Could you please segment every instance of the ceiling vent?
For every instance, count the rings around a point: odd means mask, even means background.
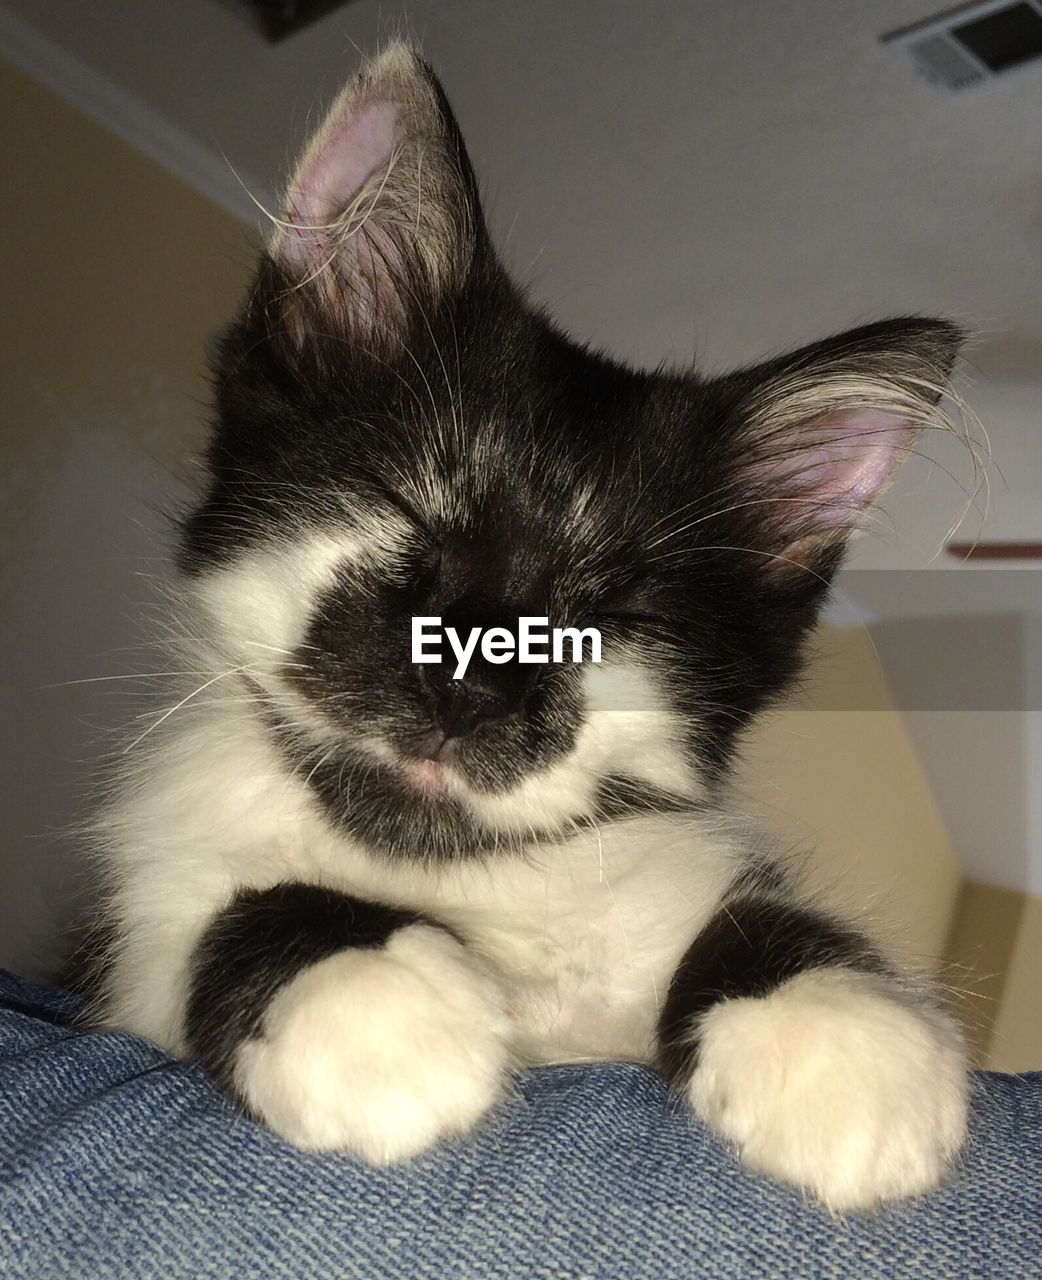
[[[917,70],[935,86],[950,91],[959,91],[978,86],[988,80],[1004,75],[1042,58],[1042,0],[985,0],[981,3],[964,5],[928,20],[881,36],[882,42],[901,50],[911,59]]]

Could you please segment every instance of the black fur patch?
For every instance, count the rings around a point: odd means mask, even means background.
[[[265,1011],[279,990],[306,968],[345,948],[378,948],[396,931],[418,922],[433,923],[413,912],[372,903],[315,885],[289,882],[265,890],[243,889],[209,926],[195,950],[186,1011],[186,1036],[191,1054],[204,1064],[223,1089],[234,1093],[233,1072],[236,1052],[243,1042],[260,1035]]]
[[[676,970],[660,1019],[658,1037],[658,1066],[671,1081],[686,1081],[697,1066],[698,1044],[692,1033],[700,1017],[721,1000],[763,996],[799,973],[828,966],[842,966],[880,975],[890,972],[879,954],[860,933],[804,906],[754,894],[728,900],[696,938]]]

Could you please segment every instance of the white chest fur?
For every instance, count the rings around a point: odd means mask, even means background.
[[[452,928],[493,966],[506,987],[521,1034],[520,1055],[532,1062],[569,1061],[613,1057],[647,1058],[651,1051],[656,1016],[680,957],[719,902],[735,872],[734,852],[719,839],[708,839],[689,818],[637,817],[582,831],[567,842],[539,846],[520,856],[423,873],[382,866],[342,851],[335,877],[346,889],[426,911]]]
[[[417,909],[450,926],[491,964],[507,992],[520,1035],[519,1054],[531,1062],[617,1057],[646,1058],[651,1050],[656,1016],[682,953],[718,904],[741,861],[730,834],[696,818],[644,816],[578,830],[570,840],[531,847],[523,857],[512,855],[432,869],[371,855],[332,829],[302,781],[290,773],[252,716],[216,730],[211,717],[171,735],[156,752],[142,783],[109,816],[109,840],[127,936],[111,1011],[113,1020],[180,1052],[184,985],[195,943],[213,916],[242,887],[264,888],[290,878],[320,883],[376,901]]]

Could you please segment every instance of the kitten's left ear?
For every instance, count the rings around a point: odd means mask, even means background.
[[[733,482],[751,524],[766,555],[772,558],[771,573],[784,576],[789,569],[833,567],[847,537],[892,478],[924,426],[946,422],[938,407],[964,335],[953,325],[940,319],[902,318],[865,326],[726,378],[719,384],[733,424],[728,451],[738,472]]]
[[[386,350],[400,340],[412,316],[458,286],[467,271],[483,223],[475,180],[458,127],[439,83],[428,66],[405,44],[394,43],[365,65],[359,76],[342,91],[306,149],[286,189],[283,215],[268,251],[290,286],[280,296],[280,324],[302,344],[312,331],[334,332],[363,348]]]

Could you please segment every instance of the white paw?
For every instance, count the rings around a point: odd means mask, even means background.
[[[714,1007],[702,1021],[699,1063],[688,1089],[693,1108],[718,1134],[735,1145],[749,1168],[808,1189],[834,1210],[866,1209],[881,1202],[930,1190],[941,1182],[965,1138],[968,1082],[959,1034],[939,1012],[917,1006],[871,976],[835,969],[799,975],[764,998],[734,999]]]
[[[241,1046],[235,1068],[235,1084],[256,1115],[286,1140],[305,1150],[349,1150],[373,1165],[392,1164],[412,1157],[445,1136],[469,1131],[500,1097],[509,1071],[511,1026],[503,995],[480,963],[443,929],[415,924],[395,933],[384,948],[344,950],[306,969],[276,995],[265,1018],[262,1037]]]

